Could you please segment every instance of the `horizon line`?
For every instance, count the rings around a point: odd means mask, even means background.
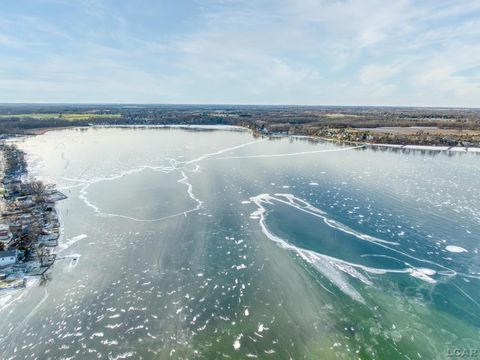
[[[395,108],[418,109],[467,110],[480,110],[480,107],[456,106],[442,106],[420,105],[367,105],[349,104],[343,105],[321,104],[295,104],[249,103],[164,103],[142,102],[34,102],[0,102],[0,106],[42,105],[48,105],[97,106],[106,106],[110,105],[117,106],[201,106],[238,106],[253,107],[257,106],[272,107],[322,107],[326,108],[330,107],[335,108],[346,108],[350,107],[357,108]]]

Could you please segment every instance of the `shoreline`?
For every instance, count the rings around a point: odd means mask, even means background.
[[[33,276],[43,276],[55,262],[56,254],[52,250],[57,246],[61,231],[61,225],[56,206],[57,202],[66,198],[64,194],[58,191],[54,185],[47,185],[38,180],[28,177],[28,165],[25,152],[16,146],[3,141],[0,143],[1,169],[2,207],[0,223],[0,272],[0,291],[10,289],[25,288],[29,279]]]
[[[131,124],[127,125],[95,125],[89,127],[96,128],[140,128],[144,129],[153,128],[172,128],[189,129],[220,130],[245,131],[251,132],[255,136],[260,136],[270,138],[274,138],[281,137],[320,140],[337,144],[346,144],[358,146],[373,147],[379,147],[403,150],[436,151],[441,151],[461,153],[480,153],[480,147],[468,146],[452,146],[412,144],[399,144],[377,143],[373,143],[366,141],[343,141],[332,138],[323,137],[312,135],[288,134],[277,134],[273,133],[269,134],[263,134],[247,126],[218,124],[216,125],[189,124],[167,124],[163,125],[153,124]],[[61,127],[54,130],[68,129],[69,128]]]
[[[402,144],[396,144],[376,143],[356,141],[342,141],[335,139],[328,138],[309,135],[281,134],[274,134],[266,135],[258,134],[258,135],[267,137],[278,138],[282,137],[291,138],[306,139],[319,140],[336,144],[343,144],[373,148],[375,147],[386,148],[401,150],[433,151],[444,152],[467,153],[480,153],[480,147],[470,147],[448,146],[428,145]]]
[[[172,128],[189,129],[216,130],[249,131],[255,136],[270,137],[274,138],[279,137],[296,138],[300,138],[316,140],[320,140],[337,144],[346,144],[359,146],[385,148],[404,150],[430,151],[463,153],[480,153],[480,147],[470,146],[452,146],[425,144],[406,144],[384,143],[374,143],[366,141],[343,141],[338,139],[312,135],[274,133],[266,134],[248,126],[217,124],[213,125],[195,124],[120,124],[116,125],[110,124],[104,124],[106,125],[64,126],[32,129],[30,133],[15,135],[3,139],[3,141],[17,137],[42,135],[52,131],[72,129],[105,128],[139,128],[143,129],[154,128]]]
[[[69,129],[86,128],[91,127],[87,125],[85,126],[80,126],[76,125],[74,126],[65,126],[51,127],[39,128],[31,129],[23,134],[18,135],[21,136],[34,136],[41,135],[45,134],[50,131],[62,130]]]
[[[410,150],[441,151],[449,152],[466,153],[480,153],[480,147],[462,147],[454,146],[450,147],[446,146],[422,145],[411,145],[389,144],[384,144],[366,143],[371,147],[380,147],[397,149],[402,150]]]

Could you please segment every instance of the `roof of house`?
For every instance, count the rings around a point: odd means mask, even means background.
[[[17,250],[13,249],[14,250],[10,250],[0,251],[0,258],[5,257],[9,257],[16,256],[17,252]]]

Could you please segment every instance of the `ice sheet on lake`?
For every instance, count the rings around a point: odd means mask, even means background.
[[[389,241],[361,233],[339,222],[327,217],[326,213],[305,201],[290,194],[261,194],[249,199],[259,207],[251,214],[250,219],[258,219],[263,232],[269,239],[274,241],[283,248],[293,251],[306,261],[311,264],[342,291],[357,301],[364,302],[363,298],[345,276],[347,275],[358,280],[367,285],[373,284],[367,274],[404,273],[430,284],[435,284],[436,280],[432,277],[441,271],[442,275],[449,276],[457,275],[455,271],[440,264],[424,259],[417,258],[401,250],[396,242]],[[277,203],[283,204],[316,217],[330,227],[342,232],[353,236],[361,241],[365,241],[390,251],[392,255],[387,257],[397,260],[399,264],[404,264],[404,267],[392,268],[373,267],[347,261],[338,257],[331,256],[315,251],[306,249],[293,245],[291,239],[284,239],[274,234],[268,227],[266,221],[267,210],[265,205],[274,206]],[[404,260],[395,259],[395,253],[411,260],[410,264]],[[426,266],[415,266],[411,264],[416,263]],[[431,266],[440,271],[426,267]],[[382,255],[371,255],[380,257]]]

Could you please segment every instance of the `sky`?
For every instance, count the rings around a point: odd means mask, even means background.
[[[0,7],[0,102],[132,103],[364,105],[480,107],[480,0],[394,0],[61,0],[2,0]]]

